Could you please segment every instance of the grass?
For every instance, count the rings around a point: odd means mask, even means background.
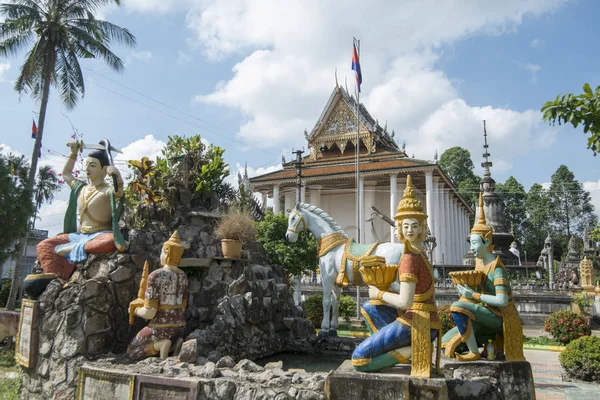
[[[21,378],[9,379],[3,378],[4,375],[9,372],[16,372],[20,374],[20,369],[17,365],[14,359],[14,350],[7,351],[3,350],[0,350],[0,399],[7,400],[18,400],[21,386]]]
[[[562,344],[548,337],[542,336],[535,337],[525,336],[524,344],[527,345],[532,345],[553,346],[562,346]]]

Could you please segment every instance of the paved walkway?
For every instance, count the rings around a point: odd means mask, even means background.
[[[532,366],[536,391],[536,400],[596,400],[600,399],[600,384],[563,382],[562,377],[563,371],[558,360],[559,353],[555,352],[534,350],[525,350],[525,356]]]

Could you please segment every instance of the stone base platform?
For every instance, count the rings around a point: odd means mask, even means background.
[[[469,363],[447,362],[442,367],[444,375],[430,378],[418,378],[410,377],[410,366],[399,366],[376,373],[363,373],[355,371],[349,359],[328,376],[325,385],[325,394],[328,400],[359,400],[363,399],[380,400],[415,399],[441,400],[458,399],[462,400],[473,399],[498,400],[535,400],[535,393],[532,369],[528,362],[477,361]]]

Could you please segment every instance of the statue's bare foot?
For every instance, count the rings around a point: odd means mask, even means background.
[[[172,342],[168,339],[163,339],[165,340],[158,341],[154,343],[154,349],[160,352],[160,359],[165,360],[168,356],[168,354],[171,347]]]
[[[173,351],[172,355],[174,356],[178,356],[180,352],[183,342],[183,338],[178,338],[173,347]]]
[[[456,354],[456,357],[457,361],[476,361],[481,359],[481,355],[478,353],[468,352],[468,353],[464,355]]]
[[[62,247],[59,251],[58,249],[57,254],[64,257],[65,256],[69,253],[71,252],[75,245],[76,244],[69,244],[69,245]]]

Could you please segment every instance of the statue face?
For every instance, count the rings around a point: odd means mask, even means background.
[[[87,157],[85,160],[85,169],[87,177],[90,181],[99,179],[103,179],[106,175],[106,167],[102,167],[99,160],[95,158],[91,157]]]
[[[488,248],[489,244],[488,241],[484,241],[481,235],[477,234],[471,234],[470,239],[470,248],[477,258],[481,258],[489,252]]]
[[[412,243],[414,242],[421,241],[422,238],[423,228],[422,224],[415,218],[407,218],[401,221],[401,232],[405,239]]]

